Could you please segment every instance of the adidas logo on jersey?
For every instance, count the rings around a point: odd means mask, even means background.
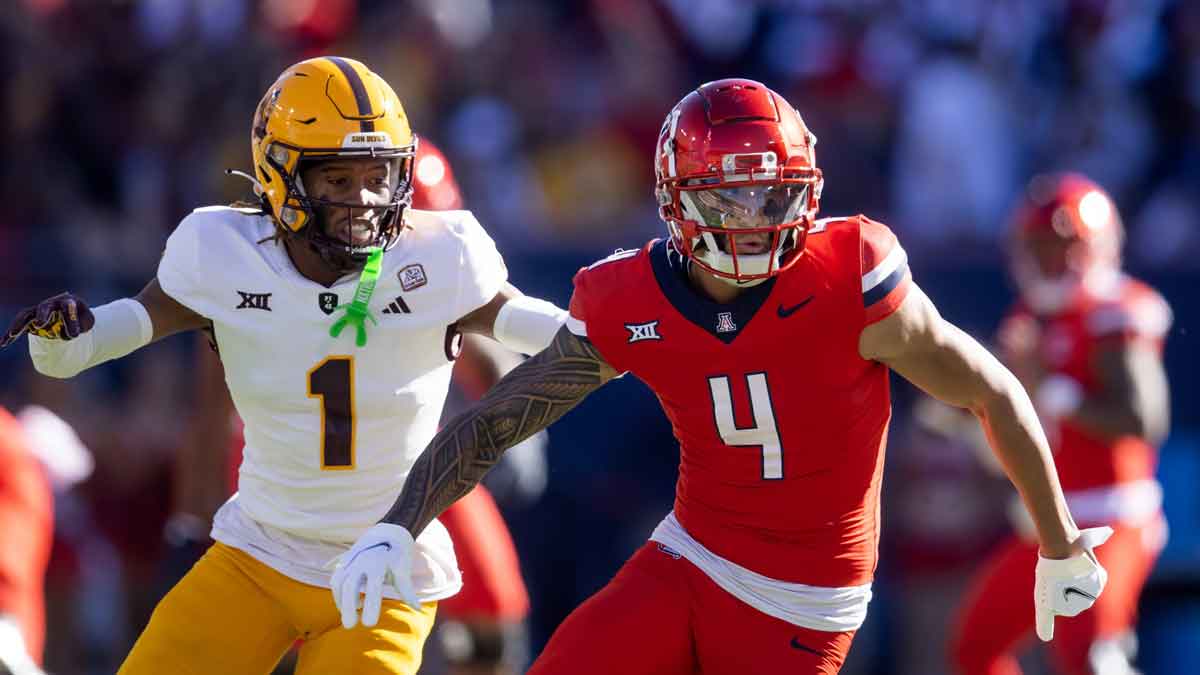
[[[382,312],[384,314],[406,314],[411,313],[411,310],[405,302],[402,296],[398,296],[384,308]]]

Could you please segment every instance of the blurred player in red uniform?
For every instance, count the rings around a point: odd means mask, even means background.
[[[489,491],[482,485],[443,514],[442,521],[450,533],[465,583],[461,592],[438,603],[438,626],[427,644],[426,671],[443,666],[450,675],[501,675],[517,672],[525,653],[523,624],[529,611],[529,597],[520,572],[516,551],[508,529]],[[165,531],[168,548],[163,592],[174,585],[211,544],[208,532],[214,512],[236,487],[243,443],[242,428],[226,388],[219,359],[206,347],[198,353],[197,404],[186,446],[180,449],[174,476],[174,511]],[[446,158],[433,143],[422,137],[415,157],[412,208],[424,210],[454,210],[463,208],[461,193]],[[484,341],[467,340],[454,370],[454,382],[471,401],[478,398],[515,363],[506,350],[496,350]],[[229,447],[229,452],[213,453],[212,448]]]
[[[482,484],[440,516],[451,536],[465,584],[459,593],[438,603],[438,623],[428,645],[442,653],[430,657],[426,668],[443,661],[451,675],[516,675],[523,664],[525,653],[523,625],[529,611],[529,597],[520,572],[515,545],[491,494]],[[452,210],[464,208],[461,193],[447,159],[434,144],[422,137],[414,169],[413,208],[425,210]],[[493,343],[467,338],[454,369],[454,383],[469,400],[476,400],[516,363],[506,350],[493,348]]]
[[[1078,613],[1103,589],[1104,573],[1085,553],[1105,532],[1079,533],[1063,500],[1045,439],[1020,382],[974,341],[944,320],[910,277],[905,253],[889,228],[864,216],[815,220],[823,180],[814,157],[814,138],[790,103],[760,83],[738,79],[705,83],[674,106],[662,128],[655,152],[658,200],[670,237],[601,260],[577,273],[568,322],[551,346],[513,370],[467,413],[448,422],[417,461],[396,504],[376,528],[351,548],[348,579],[371,590],[385,579],[399,589],[408,583],[414,533],[475,484],[508,446],[547,426],[612,377],[631,371],[657,394],[682,449],[675,507],[612,582],[565,619],[530,672],[535,675],[837,673],[866,614],[877,557],[883,449],[890,416],[889,367],[943,401],[975,411],[1035,517],[1045,559],[1038,562],[1039,622],[1048,640],[1055,613]]]
[[[43,587],[53,531],[53,498],[46,472],[29,445],[29,439],[19,422],[0,406],[0,507],[0,532],[5,543],[0,549],[0,673],[16,675],[34,675],[42,672],[36,664],[41,664],[45,632],[45,614]]]
[[[1012,263],[1021,298],[1001,326],[999,341],[1005,359],[1027,387],[1048,430],[1060,481],[1070,508],[1080,527],[1111,523],[1115,534],[1096,555],[1110,574],[1109,586],[1090,612],[1062,622],[1051,649],[1060,673],[1131,673],[1127,648],[1132,639],[1138,596],[1164,542],[1165,524],[1160,509],[1163,492],[1155,479],[1156,449],[1168,428],[1168,388],[1161,355],[1172,312],[1154,289],[1121,273],[1119,256],[1123,235],[1121,220],[1110,197],[1093,182],[1077,174],[1040,176],[1032,181],[1014,216]],[[1037,554],[1027,526],[999,550],[975,581],[959,620],[952,656],[959,671],[968,675],[1014,675],[1021,672],[1013,653],[1032,630],[1028,569]]]

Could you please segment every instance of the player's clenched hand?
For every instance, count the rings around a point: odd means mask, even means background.
[[[421,608],[411,578],[414,539],[404,527],[387,523],[378,523],[359,538],[351,548],[337,559],[331,585],[335,603],[341,614],[343,626],[349,630],[359,622],[359,599],[362,595],[361,621],[364,626],[373,627],[380,617],[384,586],[390,584],[395,588],[402,600],[415,610]]]
[[[95,322],[94,316],[84,301],[71,293],[63,293],[44,300],[36,306],[29,307],[19,312],[0,341],[0,348],[7,346],[26,333],[47,339],[64,340],[71,340],[92,329]]]
[[[1036,567],[1034,598],[1035,604],[1036,632],[1042,641],[1051,641],[1054,633],[1054,616],[1059,615],[1073,617],[1090,608],[1101,594],[1107,581],[1107,572],[1098,562],[1093,549],[1102,544],[1113,534],[1111,527],[1098,527],[1082,530],[1077,542],[1081,552],[1065,559],[1048,559],[1040,556]]]

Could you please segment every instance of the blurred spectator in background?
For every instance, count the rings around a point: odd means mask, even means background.
[[[892,435],[895,445],[888,454],[886,474],[889,484],[884,493],[888,550],[881,554],[883,564],[881,583],[884,607],[892,607],[897,633],[893,668],[898,675],[926,675],[945,671],[945,652],[954,609],[972,574],[1007,528],[1003,500],[1011,491],[1006,480],[981,468],[975,457],[977,452],[996,462],[977,421],[967,412],[923,396],[914,401],[911,419]]]
[[[45,410],[29,410],[23,425],[0,406],[0,501],[0,532],[5,542],[0,551],[0,672],[16,675],[39,675],[46,629],[43,588],[53,529],[53,500],[48,473],[34,448],[38,444],[48,444],[40,450],[42,456],[53,457],[61,439],[53,438],[57,431],[49,428],[56,423],[65,426]]]
[[[1200,274],[1200,3],[1183,0],[862,0],[547,1],[479,0],[134,0],[119,3],[70,0],[18,0],[0,14],[0,142],[0,314],[10,315],[28,300],[70,287],[102,301],[133,293],[153,273],[170,228],[197,203],[228,203],[244,196],[245,183],[222,177],[224,167],[244,168],[245,112],[258,102],[261,83],[304,56],[341,51],[374,63],[404,99],[414,125],[442,142],[472,209],[487,225],[527,292],[566,303],[571,273],[614,248],[658,233],[648,158],[665,109],[695,83],[743,72],[775,88],[799,106],[821,134],[828,210],[878,213],[905,240],[911,264],[945,315],[977,334],[992,333],[1012,295],[1003,284],[1004,217],[1024,175],[1050,170],[1085,170],[1109,189],[1128,225],[1127,267],[1168,297],[1177,315],[1164,361],[1173,379],[1174,433],[1164,451],[1181,485],[1189,485],[1200,420],[1200,350],[1189,348],[1200,328],[1195,292]],[[197,346],[177,339],[82,377],[69,388],[29,379],[30,368],[14,350],[0,351],[0,398],[14,410],[33,400],[69,420],[96,455],[96,474],[62,498],[48,588],[47,668],[61,675],[113,673],[110,654],[125,652],[153,602],[154,579],[165,554],[161,534],[172,505],[191,501],[170,478],[179,448],[194,442],[177,422],[193,414],[192,392],[177,383],[190,378]],[[551,435],[569,451],[550,455],[545,494],[516,508],[497,497],[528,572],[533,653],[569,610],[605,583],[670,505],[675,465],[669,429],[648,389],[624,377],[560,422]],[[1200,564],[1190,533],[1200,532],[1200,512],[1188,495],[1166,493],[1174,535],[1164,557],[1173,572],[1146,627],[1176,636],[1189,655],[1200,628]],[[891,673],[905,668],[895,638],[899,619],[885,624],[873,658],[854,664],[866,643],[861,633],[845,673]],[[882,586],[875,617],[908,611],[905,598],[888,606]],[[910,415],[899,386],[894,429],[902,432]],[[908,564],[886,572],[898,589],[907,583]],[[885,522],[884,545],[908,525]],[[1190,655],[1176,671],[1191,673]]]
[[[1121,273],[1120,253],[1125,233],[1115,206],[1101,188],[1079,174],[1039,176],[1032,181],[1013,218],[1011,264],[1021,298],[1000,329],[999,340],[1003,356],[1027,388],[1049,434],[1066,500],[1080,528],[1111,525],[1116,532],[1096,554],[1109,573],[1108,585],[1090,612],[1062,621],[1050,646],[1058,672],[1068,675],[1132,673],[1135,622],[1140,592],[1165,542],[1166,525],[1161,512],[1162,490],[1155,478],[1158,448],[1168,429],[1168,390],[1161,354],[1171,319],[1170,309],[1154,288]],[[1015,653],[1032,631],[1033,590],[1027,575],[1039,555],[1031,520],[1019,517],[1016,536],[995,553],[974,581],[957,625],[952,652],[957,671],[966,675],[1019,674]],[[1023,516],[1025,510],[1016,503],[1012,510]]]

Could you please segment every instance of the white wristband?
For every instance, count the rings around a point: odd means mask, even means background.
[[[91,367],[126,355],[150,342],[153,335],[152,322],[144,306],[134,299],[125,298],[92,309],[96,324],[92,329],[71,340],[54,340],[28,335],[30,355],[36,370],[44,375],[59,378],[70,378]]]
[[[529,296],[518,296],[507,301],[498,312],[493,329],[493,334],[498,342],[516,352],[529,355],[536,354],[550,345],[554,337],[566,320],[568,315],[566,311],[547,301]]]
[[[1043,379],[1037,390],[1035,398],[1035,404],[1040,414],[1047,417],[1058,419],[1069,416],[1078,410],[1083,401],[1084,392],[1081,385],[1074,379],[1068,376],[1060,374],[1054,374]]]

